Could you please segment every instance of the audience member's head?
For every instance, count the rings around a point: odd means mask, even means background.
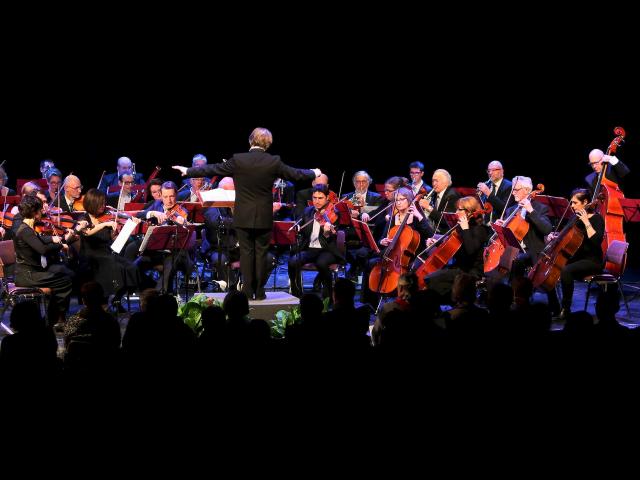
[[[333,301],[335,306],[346,306],[346,307],[354,305],[355,289],[355,285],[350,280],[343,278],[338,278],[335,283],[333,291]]]
[[[153,288],[147,288],[141,292],[140,297],[140,308],[142,312],[148,311],[148,307],[150,302],[161,294],[159,291]]]
[[[33,301],[26,301],[15,304],[11,312],[9,326],[17,332],[28,332],[37,330],[45,326],[44,321],[41,315],[39,305]]]
[[[223,303],[223,309],[229,319],[240,319],[249,314],[249,304],[247,295],[240,291],[230,291],[225,297]]]
[[[527,277],[515,277],[512,282],[512,287],[513,291],[514,301],[516,305],[527,305],[530,303],[530,299],[533,294],[533,284],[531,280]]]
[[[513,300],[514,295],[512,287],[503,283],[496,283],[489,289],[488,296],[488,305],[490,312],[494,313],[498,312],[502,312],[510,310]]]
[[[81,296],[84,304],[90,309],[100,309],[105,303],[105,296],[104,291],[101,285],[93,280],[82,285],[81,290]]]
[[[456,305],[466,304],[469,305],[474,303],[476,298],[476,277],[466,273],[462,273],[457,275],[454,281],[452,289],[452,299]]]
[[[321,316],[324,308],[322,300],[318,296],[314,294],[307,293],[302,296],[300,300],[300,309],[302,320],[304,322],[322,317]]]
[[[217,331],[223,329],[226,322],[226,318],[224,310],[220,306],[216,305],[212,305],[207,307],[202,311],[201,318],[202,325],[204,330],[208,332],[211,331]]]

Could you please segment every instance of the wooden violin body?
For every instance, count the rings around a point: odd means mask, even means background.
[[[462,236],[459,228],[454,228],[452,232],[438,245],[431,250],[426,260],[417,268],[415,272],[417,276],[419,288],[423,290],[426,286],[424,280],[425,276],[433,273],[443,268],[451,260],[461,247],[462,243]]]
[[[420,243],[420,234],[410,227],[406,227],[406,221],[409,216],[407,214],[402,224],[392,227],[389,233],[388,237],[394,239],[384,252],[381,259],[375,264],[370,273],[369,280],[369,289],[374,292],[387,294],[393,292],[397,287],[400,275],[407,272],[409,269],[411,261]]]

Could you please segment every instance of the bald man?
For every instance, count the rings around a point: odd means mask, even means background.
[[[83,187],[78,177],[74,175],[70,175],[65,178],[61,192],[62,194],[58,201],[58,195],[53,201],[51,206],[60,207],[63,212],[74,212],[73,203],[80,198],[82,194],[82,189]]]
[[[611,181],[619,185],[623,178],[630,173],[629,168],[615,156],[605,155],[603,151],[598,149],[594,149],[589,154],[589,164],[594,171],[584,178],[592,195],[593,194],[598,178],[605,164],[608,164],[605,176]]]
[[[126,172],[131,172],[134,170],[133,165],[134,165],[130,158],[126,157],[120,157],[117,161],[117,172],[106,174],[103,178],[98,188],[106,193],[108,192],[109,187],[115,186],[119,186],[120,175]],[[142,185],[145,183],[143,176],[139,173],[136,173],[134,179],[135,184]]]
[[[482,194],[480,198],[482,202],[491,204],[493,209],[491,213],[485,216],[485,223],[489,223],[494,220],[500,218],[511,195],[512,182],[504,178],[504,170],[500,161],[493,161],[488,164],[487,173],[490,180],[478,184],[478,189]]]

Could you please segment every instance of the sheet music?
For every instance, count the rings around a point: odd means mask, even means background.
[[[234,202],[236,197],[235,190],[227,190],[219,188],[206,191],[200,191],[201,198],[203,203],[205,202],[224,201],[230,201]]]
[[[110,248],[116,253],[120,253],[123,247],[137,226],[138,224],[131,219],[128,219],[122,228],[116,239],[112,244]]]
[[[152,233],[155,230],[156,226],[149,226],[140,246],[139,251],[141,253],[145,250]]]

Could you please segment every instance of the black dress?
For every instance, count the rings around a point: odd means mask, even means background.
[[[86,268],[93,274],[94,278],[103,288],[106,295],[116,294],[121,295],[128,290],[133,291],[139,287],[141,279],[137,266],[132,262],[121,256],[114,253],[110,248],[112,243],[111,228],[105,228],[92,235],[83,237],[81,249],[81,254]]]

